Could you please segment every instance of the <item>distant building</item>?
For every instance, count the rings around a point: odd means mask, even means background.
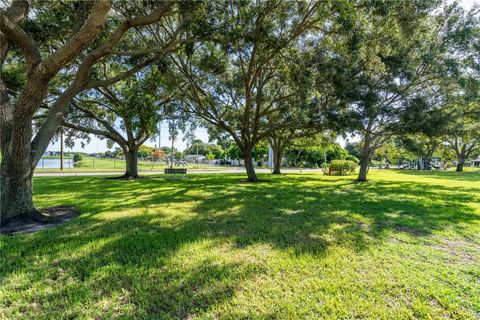
[[[204,162],[206,161],[206,157],[203,155],[186,155],[185,158],[186,161],[189,162],[195,162],[199,163]]]
[[[475,167],[480,167],[480,157],[477,158],[472,160],[471,161],[471,165]]]

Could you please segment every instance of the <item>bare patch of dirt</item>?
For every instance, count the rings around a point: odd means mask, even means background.
[[[59,206],[55,207],[39,210],[38,214],[41,215],[41,219],[23,216],[16,218],[10,219],[5,225],[1,227],[0,232],[4,234],[31,233],[53,227],[71,220],[79,215],[79,211],[73,206]]]
[[[480,254],[480,247],[472,242],[468,242],[460,240],[448,240],[431,246],[434,248],[446,252],[452,256],[453,256],[462,262],[476,262]]]
[[[423,236],[427,234],[427,231],[425,230],[415,228],[407,226],[401,225],[400,226],[396,226],[395,229],[396,232],[401,232],[410,234],[414,236]]]

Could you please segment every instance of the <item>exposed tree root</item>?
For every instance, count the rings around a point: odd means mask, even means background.
[[[129,180],[145,178],[138,175],[134,175],[124,174],[124,175],[116,177],[109,177],[105,179],[114,180]]]

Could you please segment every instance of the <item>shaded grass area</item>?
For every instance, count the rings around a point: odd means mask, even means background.
[[[110,318],[133,319],[225,319],[360,318],[437,318],[474,319],[480,317],[480,173],[416,173],[396,171],[371,171],[369,183],[355,184],[352,176],[332,177],[313,174],[272,176],[259,175],[272,182],[260,184],[241,183],[242,175],[197,175],[184,180],[166,180],[160,176],[131,181],[106,180],[102,177],[36,177],[34,185],[38,207],[75,204],[82,212],[81,217],[63,226],[34,234],[0,238],[0,314],[2,319]]]

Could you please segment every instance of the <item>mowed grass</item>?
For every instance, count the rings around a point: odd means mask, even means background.
[[[384,319],[478,319],[480,315],[480,173],[429,173],[371,170],[369,183],[355,184],[352,176],[341,177],[306,174],[274,176],[261,175],[268,183],[250,184],[239,182],[245,176],[220,174],[191,176],[182,181],[153,176],[134,181],[107,180],[103,177],[35,177],[35,200],[38,207],[72,204],[83,212],[79,218],[59,227],[28,235],[0,236],[0,319],[346,319],[359,318]]]

